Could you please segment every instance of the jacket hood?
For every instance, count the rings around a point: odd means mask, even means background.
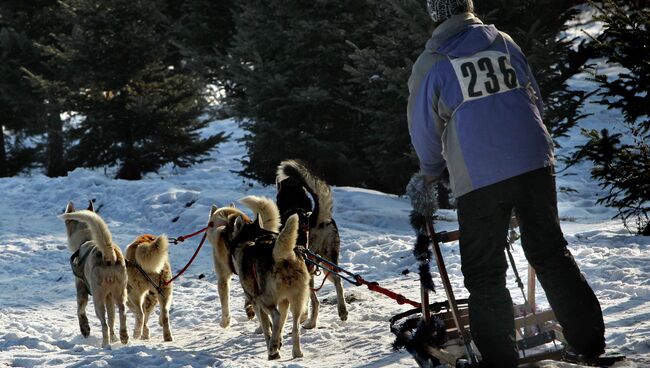
[[[476,17],[470,13],[455,15],[439,25],[434,31],[425,48],[430,52],[443,54],[453,57],[465,57],[486,49],[493,43],[499,34],[499,32],[493,25],[485,25]]]

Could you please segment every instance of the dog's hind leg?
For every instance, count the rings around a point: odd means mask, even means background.
[[[271,322],[267,313],[260,308],[257,304],[253,304],[260,323],[261,330],[264,335],[266,344],[268,350],[271,336]]]
[[[143,320],[142,339],[150,339],[150,333],[148,325],[149,318],[155,307],[157,303],[157,298],[155,293],[151,292],[146,292],[145,297],[143,309],[144,313]]]
[[[292,345],[293,343],[292,354],[293,358],[298,358],[303,356],[300,345],[300,323],[299,323],[301,315],[306,313],[306,309],[303,314],[303,309],[301,303],[296,303],[290,305],[292,316]]]
[[[328,279],[334,283],[336,290],[337,297],[338,311],[339,316],[342,321],[346,321],[348,317],[348,313],[345,300],[344,291],[341,278],[336,276],[328,275]]]
[[[106,305],[105,303],[107,314],[107,319],[109,330],[111,343],[117,342],[117,337],[115,333],[114,327],[115,317],[115,308],[112,298],[110,294],[106,298]]]
[[[126,302],[127,298],[126,293],[126,284],[122,287],[113,296],[112,302],[118,307],[119,323],[120,340],[122,344],[128,344],[128,336],[126,320]]]
[[[314,276],[312,273],[309,284],[310,292],[310,298],[311,304],[310,319],[303,325],[307,329],[312,329],[316,327],[319,313],[320,302],[319,302],[315,291],[314,290]]]
[[[84,338],[88,337],[90,333],[90,328],[88,320],[86,313],[86,308],[88,301],[88,291],[83,281],[75,277],[75,283],[77,294],[77,312],[80,330],[81,333]]]
[[[110,349],[109,328],[106,319],[106,304],[105,306],[106,295],[101,295],[98,290],[93,296],[93,302],[96,314],[100,322],[101,327],[102,331],[102,347],[106,349]]]
[[[138,296],[134,294],[132,300],[133,307],[132,311],[134,315],[135,319],[135,323],[133,335],[133,339],[137,339],[141,338],[142,334],[144,318],[143,304],[144,294]]]
[[[221,310],[222,316],[220,324],[221,327],[226,328],[230,326],[231,320],[229,305],[229,297],[230,279],[232,277],[218,274],[218,292],[221,305]]]
[[[280,359],[281,355],[280,354],[282,331],[284,324],[286,321],[288,309],[288,301],[284,301],[279,304],[279,310],[277,307],[269,308],[271,316],[272,322],[272,331],[269,346],[269,352],[268,359],[271,360]]]
[[[164,290],[164,295],[158,294],[157,295],[160,308],[159,324],[163,329],[163,335],[164,341],[173,341],[173,337],[171,332],[169,318],[169,310],[172,300],[172,291],[171,287]]]

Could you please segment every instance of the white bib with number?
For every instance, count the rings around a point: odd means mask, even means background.
[[[461,88],[464,97],[463,101],[473,100],[483,98],[492,95],[509,91],[518,88],[520,85],[515,71],[510,62],[509,54],[496,51],[483,51],[469,57],[450,59]]]

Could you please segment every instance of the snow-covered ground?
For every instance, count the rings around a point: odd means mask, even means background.
[[[337,316],[334,286],[328,283],[318,295],[322,302],[318,329],[302,331],[303,358],[291,360],[289,328],[285,328],[282,360],[267,362],[264,338],[256,333],[257,321],[247,321],[243,308],[243,293],[235,277],[231,289],[233,321],[229,329],[219,327],[220,312],[210,246],[204,247],[187,273],[175,282],[171,319],[174,342],[162,342],[162,330],[152,317],[151,341],[131,340],[128,345],[114,344],[112,350],[101,349],[101,333],[91,302],[87,309],[91,326],[91,338],[85,339],[79,333],[73,276],[70,267],[63,222],[57,217],[70,199],[81,208],[92,198],[110,227],[115,241],[124,247],[142,233],[165,233],[171,236],[185,235],[205,226],[211,204],[224,205],[250,194],[274,197],[274,189],[238,176],[245,150],[237,140],[243,133],[232,120],[213,122],[204,134],[226,131],[233,136],[211,155],[213,159],[185,170],[168,167],[137,182],[114,180],[102,170],[76,169],[66,177],[51,179],[39,174],[0,180],[0,366],[25,367],[395,367],[416,366],[409,353],[392,351],[388,318],[408,309],[379,294],[346,283],[350,319],[342,323]],[[560,215],[571,250],[601,302],[606,321],[608,346],[629,356],[619,367],[650,367],[650,238],[631,235],[618,221],[611,220],[616,211],[594,204],[601,190],[589,176],[588,162],[563,170],[558,177]],[[360,188],[334,187],[335,216],[341,232],[341,266],[411,299],[419,300],[417,265],[411,254],[414,235],[408,223],[409,199]],[[457,297],[464,297],[457,242],[441,246]],[[620,119],[620,115],[592,103],[586,109],[593,114],[582,123],[583,127],[601,129]],[[188,261],[199,241],[195,238],[170,248],[171,267],[177,272]],[[559,155],[565,155],[586,139],[576,131],[560,141]],[[438,231],[458,228],[454,211],[441,211]],[[592,88],[585,74],[571,80],[575,88]],[[527,266],[520,247],[514,247],[519,270]],[[511,293],[516,303],[522,303],[514,278],[510,278]],[[540,287],[536,296],[541,308],[548,306]],[[571,367],[567,364],[542,362],[541,367]],[[441,288],[432,301],[446,300]],[[133,315],[128,314],[129,334],[133,327]],[[433,266],[434,280],[439,276]]]

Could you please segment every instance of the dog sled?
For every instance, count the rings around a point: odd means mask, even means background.
[[[395,315],[389,320],[391,332],[396,335],[395,348],[404,348],[412,355],[420,367],[433,367],[444,365],[460,368],[479,367],[480,355],[471,341],[469,330],[468,301],[464,299],[457,300],[450,283],[440,248],[440,244],[459,240],[459,231],[435,233],[432,220],[427,218],[425,226],[447,299],[441,302],[429,303],[429,288],[421,286],[421,307]],[[564,353],[565,340],[560,326],[556,319],[552,309],[537,310],[535,297],[536,277],[534,270],[529,264],[527,290],[525,290],[509,248],[507,247],[508,257],[524,300],[523,304],[514,306],[515,315],[516,345],[519,355],[519,366],[546,360],[566,361],[585,366],[609,367],[619,361],[624,360],[624,356],[617,354],[604,355],[591,361],[570,361]],[[517,239],[514,222],[511,226],[510,246]]]

